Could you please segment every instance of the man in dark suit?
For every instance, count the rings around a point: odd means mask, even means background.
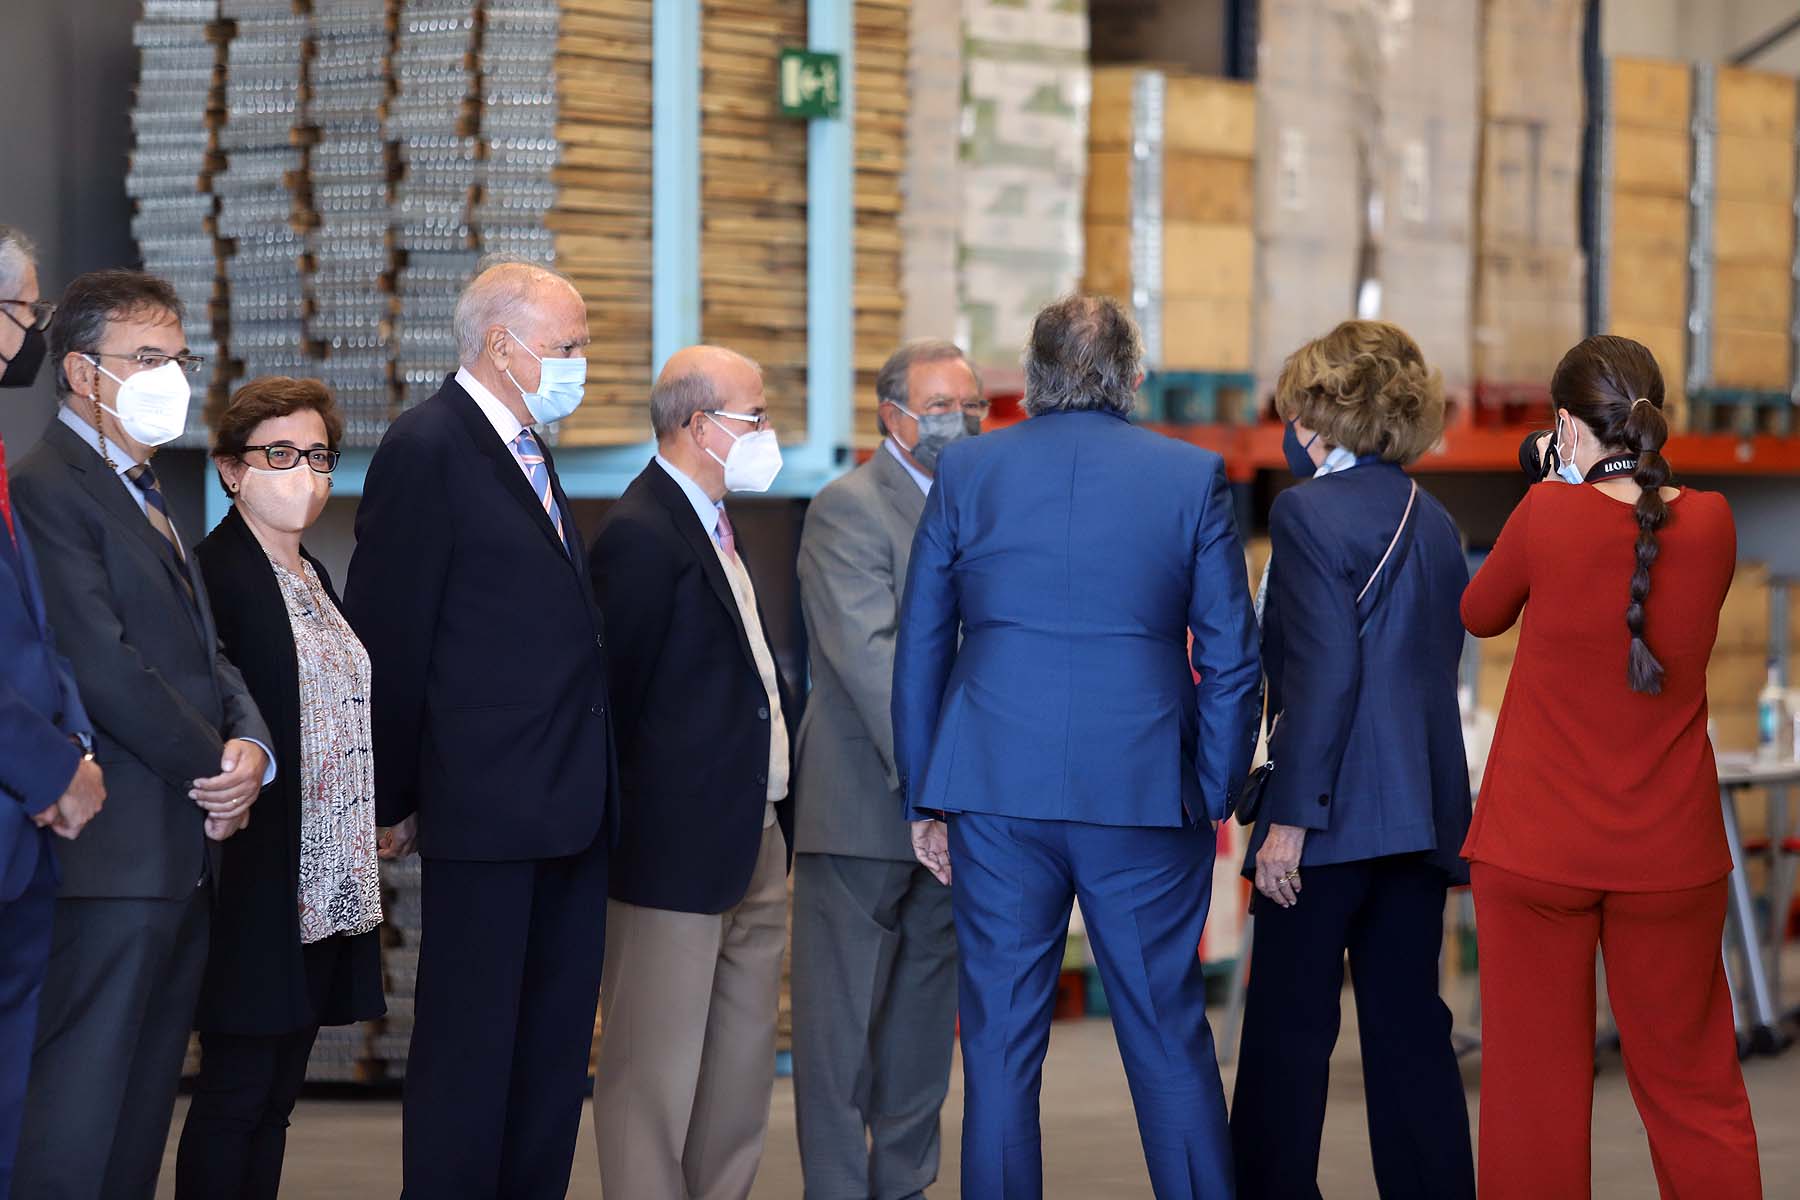
[[[9,1194],[30,1065],[40,994],[49,958],[58,872],[48,833],[74,838],[105,802],[102,776],[92,754],[92,727],[79,698],[72,670],[53,643],[32,548],[11,506],[4,441],[0,439],[0,794],[9,802],[0,806],[0,1197]],[[0,225],[0,338],[0,388],[30,387],[45,354],[44,328],[55,308],[40,302],[34,251],[15,229]]]
[[[609,798],[614,787],[603,626],[588,587],[582,543],[547,449],[531,425],[565,416],[579,401],[589,338],[585,303],[566,278],[534,264],[503,262],[486,268],[463,290],[453,318],[463,364],[434,397],[395,420],[373,458],[356,520],[357,546],[347,575],[347,611],[371,658],[378,818],[390,856],[416,844],[423,858],[422,929],[414,1023],[404,1095],[404,1190],[411,1197],[562,1197],[571,1171],[603,957]]]
[[[183,430],[188,404],[187,371],[200,365],[186,350],[179,299],[168,283],[136,271],[100,271],[77,277],[64,294],[50,338],[62,410],[13,478],[15,510],[39,552],[47,614],[68,657],[94,730],[96,756],[105,773],[110,802],[80,840],[60,848],[62,882],[14,1186],[20,1197],[151,1196],[159,1173],[207,951],[213,871],[207,844],[241,828],[261,787],[275,777],[268,732],[238,671],[221,654],[203,582],[169,514],[150,460],[153,447]]]
[[[602,990],[602,1042],[596,1075],[595,1118],[603,1192],[611,1200],[681,1197],[739,1200],[748,1194],[761,1158],[773,1085],[780,968],[786,935],[786,871],[792,826],[788,701],[724,499],[728,490],[766,490],[780,464],[756,363],[719,347],[694,347],[672,355],[651,392],[651,416],[660,451],[602,522],[591,556],[594,583],[611,633],[623,808],[607,912],[609,953]]]
[[[912,542],[940,453],[952,441],[978,433],[987,408],[976,374],[954,343],[926,340],[902,346],[877,374],[878,422],[886,436],[870,461],[820,491],[808,508],[797,568],[811,651],[812,691],[798,739],[798,788],[809,800],[797,813],[793,973],[795,1105],[807,1195],[895,1200],[920,1194],[938,1178],[940,1109],[947,1093],[956,1021],[955,943],[949,892],[913,856],[894,760],[890,711],[894,639]]]
[[[1077,896],[1109,999],[1157,1197],[1231,1196],[1232,1170],[1224,1097],[1204,1008],[1205,984],[1197,952],[1211,894],[1215,822],[1226,817],[1249,766],[1256,730],[1260,681],[1254,619],[1221,459],[1128,424],[1140,364],[1136,330],[1115,301],[1077,295],[1039,313],[1026,352],[1026,423],[946,449],[913,548],[896,647],[893,710],[895,750],[920,860],[954,883],[964,1068],[969,1100],[963,1123],[962,1194],[1018,1200],[1042,1194],[1038,1089],[1072,898]]]

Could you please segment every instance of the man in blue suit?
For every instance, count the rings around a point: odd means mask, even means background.
[[[92,733],[69,666],[53,645],[32,549],[12,508],[3,443],[0,439],[0,1197],[10,1190],[36,1026],[38,1002],[48,963],[58,874],[48,832],[72,839],[101,808],[104,798],[103,778],[90,750]],[[0,388],[29,388],[45,356],[44,331],[55,309],[41,302],[31,244],[16,230],[0,224]]]
[[[1233,1179],[1224,1098],[1205,1012],[1199,941],[1209,905],[1216,822],[1227,815],[1250,764],[1259,713],[1260,668],[1243,556],[1219,457],[1127,424],[1141,357],[1135,327],[1113,300],[1078,296],[1055,302],[1036,317],[1026,355],[1027,423],[946,449],[914,544],[897,638],[893,703],[895,750],[919,860],[951,883],[959,956],[965,1094],[962,1194],[1011,1200],[1042,1195],[1038,1091],[1072,899],[1078,897],[1110,1005],[1157,1197],[1229,1197]]]

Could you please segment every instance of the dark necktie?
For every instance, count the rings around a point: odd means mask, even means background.
[[[146,515],[151,525],[164,540],[192,599],[193,593],[192,584],[186,569],[185,554],[168,514],[165,500],[154,472],[148,462],[134,466],[126,471],[126,478],[144,494],[146,505]]]

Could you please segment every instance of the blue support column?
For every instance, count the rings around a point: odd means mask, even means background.
[[[836,119],[812,121],[808,133],[808,441],[794,457],[795,475],[827,481],[848,465],[855,386],[854,343],[854,131],[855,127],[854,6],[851,0],[808,0],[810,50],[839,54],[841,113]]]
[[[652,237],[653,371],[658,371],[675,351],[700,340],[700,0],[656,0],[653,16],[653,230]]]

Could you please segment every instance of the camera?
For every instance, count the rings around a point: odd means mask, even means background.
[[[1519,454],[1520,467],[1529,480],[1535,483],[1550,478],[1559,468],[1561,464],[1555,445],[1555,430],[1537,430],[1527,434],[1520,445]]]

